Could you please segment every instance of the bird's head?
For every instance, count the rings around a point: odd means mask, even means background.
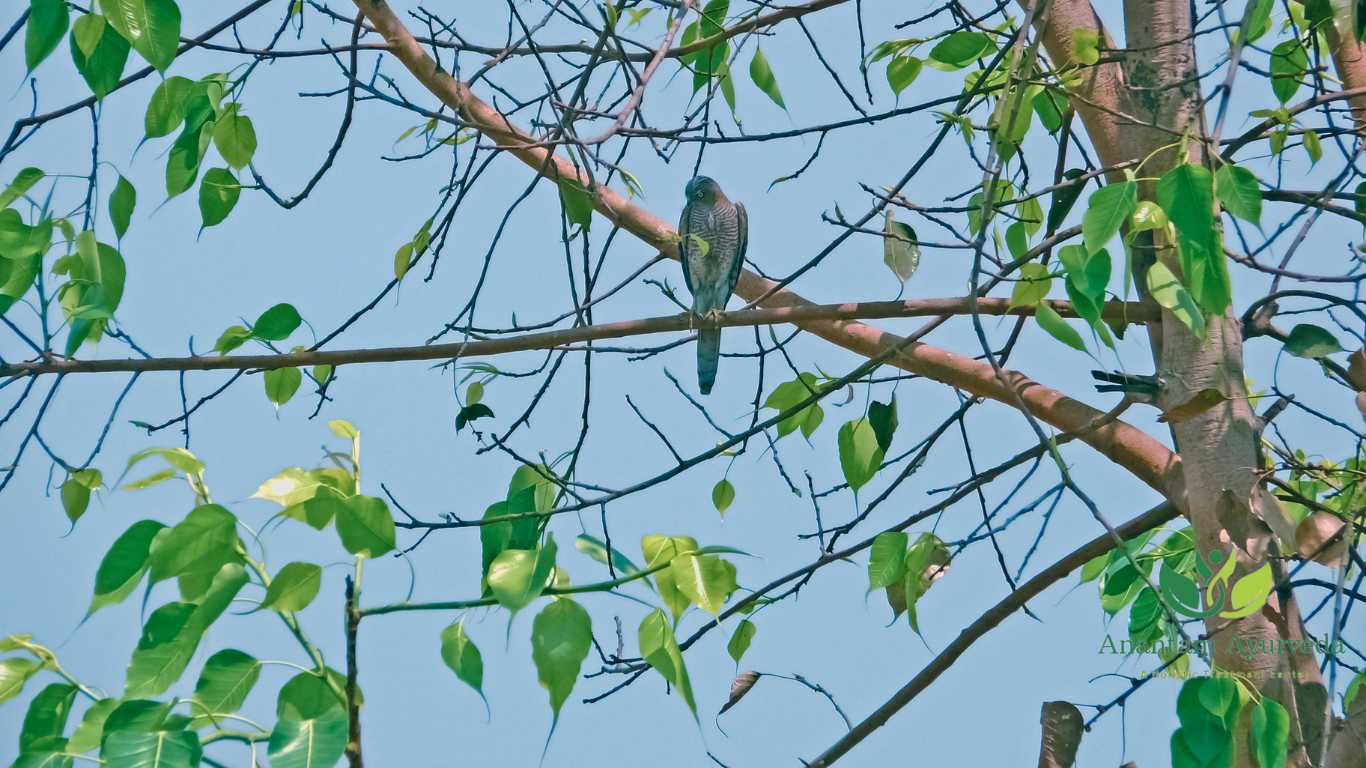
[[[690,179],[685,188],[685,195],[689,201],[706,202],[714,202],[721,194],[720,186],[712,179],[704,176],[700,176]]]

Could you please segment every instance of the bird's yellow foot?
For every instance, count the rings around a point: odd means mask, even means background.
[[[721,319],[724,313],[724,311],[720,309],[712,309],[703,313],[702,317],[708,324],[719,325]]]

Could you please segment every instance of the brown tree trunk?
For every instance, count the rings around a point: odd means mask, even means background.
[[[1276,552],[1273,530],[1284,536],[1293,531],[1274,497],[1264,489],[1259,473],[1261,452],[1259,420],[1249,404],[1243,371],[1241,326],[1230,312],[1209,319],[1206,337],[1198,339],[1170,312],[1148,328],[1156,369],[1164,384],[1159,405],[1165,409],[1185,402],[1202,390],[1214,387],[1226,398],[1220,405],[1172,426],[1172,436],[1183,466],[1185,499],[1172,499],[1189,517],[1201,552],[1233,552],[1238,561],[1235,578],[1263,566]],[[1119,62],[1093,68],[1074,101],[1103,164],[1110,166],[1155,154],[1142,169],[1142,177],[1155,178],[1182,161],[1206,162],[1199,90],[1189,0],[1128,0],[1125,5],[1125,53]],[[1212,662],[1222,670],[1244,675],[1292,712],[1292,743],[1300,742],[1294,680],[1310,685],[1322,682],[1313,653],[1241,655],[1230,638],[1253,642],[1303,638],[1301,615],[1289,595],[1273,594],[1262,611],[1238,620],[1211,618],[1205,625],[1212,644]],[[1042,30],[1048,51],[1058,66],[1071,61],[1073,30],[1080,28],[1099,33],[1104,45],[1114,46],[1088,2],[1057,1]],[[1138,253],[1136,261],[1159,259],[1179,275],[1175,248],[1161,237],[1138,244],[1151,246],[1150,254]],[[1292,764],[1307,764],[1306,749],[1292,746]],[[1154,184],[1140,185],[1141,198],[1154,199]],[[1186,155],[1179,152],[1183,136],[1190,137]],[[1244,748],[1240,765],[1253,765]],[[1322,711],[1301,713],[1304,718],[1322,717]]]

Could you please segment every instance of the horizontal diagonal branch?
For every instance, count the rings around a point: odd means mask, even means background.
[[[689,330],[701,321],[687,313],[456,343],[328,351],[318,350],[283,354],[82,360],[56,359],[0,365],[0,378],[44,374],[210,370],[266,370],[325,364],[334,365],[467,358],[562,347],[567,344],[665,332]],[[960,315],[971,312],[967,298],[940,298],[930,299],[777,307],[727,312],[706,324],[721,326],[753,326],[822,320]],[[1103,316],[1114,322],[1136,324],[1154,320],[1155,310],[1138,303],[1113,301],[1104,306]],[[1033,307],[1010,307],[1006,299],[989,298],[978,300],[979,313],[987,315],[1032,315]],[[1076,311],[1069,301],[1049,300],[1049,305],[1063,317],[1077,317]]]

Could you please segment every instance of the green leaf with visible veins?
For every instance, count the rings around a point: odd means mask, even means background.
[[[88,614],[104,606],[120,602],[135,588],[148,566],[149,549],[155,536],[166,527],[162,523],[150,520],[143,520],[135,523],[116,539],[102,559],[97,570],[92,601]]]
[[[841,427],[838,433],[837,441],[840,464],[846,481],[852,490],[856,491],[870,481],[880,467],[884,454],[879,446],[876,432],[867,418],[860,418],[848,422]]]
[[[300,562],[292,562],[282,567],[271,581],[261,605],[263,609],[267,608],[282,612],[294,612],[302,610],[309,605],[319,592],[322,568],[314,563]]]
[[[163,74],[175,58],[180,41],[181,13],[174,0],[102,0],[101,7],[110,25],[124,38],[151,64]]]
[[[679,693],[696,719],[697,711],[690,679],[669,618],[662,609],[654,609],[641,623],[638,630],[638,640],[642,658],[662,675]]]
[[[744,619],[738,624],[727,645],[727,652],[735,661],[738,665],[751,644],[753,639],[757,633],[757,627],[749,619]]]
[[[478,648],[465,632],[463,619],[446,627],[441,634],[441,656],[446,665],[455,673],[457,677],[475,690],[483,698],[482,684],[483,678],[483,665],[482,656]]]
[[[212,720],[211,716],[229,714],[238,711],[259,678],[262,663],[245,652],[234,649],[224,649],[212,655],[205,663],[194,690],[195,714],[207,722]]]
[[[350,498],[336,511],[336,527],[343,545],[350,553],[371,558],[379,557],[393,550],[396,544],[396,533],[392,516],[383,500],[375,497],[358,495]]]
[[[552,536],[547,536],[546,543],[535,550],[519,549],[506,549],[499,553],[489,565],[487,582],[499,604],[513,612],[525,607],[536,599],[546,587],[555,563],[556,547]]]
[[[582,664],[591,647],[591,619],[588,612],[570,598],[556,598],[533,619],[531,639],[533,659],[541,685],[547,690],[555,720],[574,686]]]
[[[279,719],[270,736],[267,750],[272,768],[332,768],[343,755],[348,731],[348,722],[345,713],[337,712],[318,719],[297,720],[293,719]]]
[[[111,733],[105,738],[101,753],[105,768],[192,768],[199,765],[202,755],[202,748],[197,734],[191,731],[118,731]]]
[[[1091,195],[1083,220],[1083,238],[1086,249],[1091,252],[1095,252],[1104,246],[1114,237],[1137,206],[1137,185],[1135,181],[1126,181],[1108,184]]]
[[[1255,225],[1260,223],[1263,198],[1256,176],[1249,169],[1229,164],[1223,164],[1215,174],[1217,198],[1228,213],[1236,217],[1250,222]]]
[[[736,590],[736,570],[734,565],[714,555],[700,555],[692,553],[685,553],[674,558],[670,566],[679,591],[693,603],[714,616],[718,615],[727,599]]]
[[[212,227],[224,221],[235,207],[240,197],[241,189],[238,179],[227,168],[214,168],[206,171],[201,181],[198,201],[201,214],[203,228]]]

